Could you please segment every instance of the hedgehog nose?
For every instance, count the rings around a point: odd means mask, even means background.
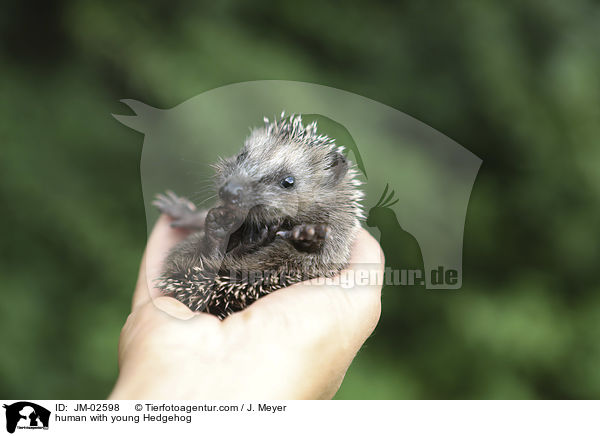
[[[219,190],[219,194],[222,200],[228,203],[234,204],[238,204],[242,199],[243,187],[241,184],[235,181],[230,181],[224,186]]]

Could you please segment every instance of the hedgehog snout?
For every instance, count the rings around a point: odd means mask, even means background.
[[[240,206],[247,201],[248,194],[247,183],[237,177],[233,177],[226,182],[219,190],[219,197],[226,203],[235,206]]]
[[[243,195],[244,188],[240,184],[233,182],[228,182],[227,184],[220,188],[219,193],[220,198],[225,202],[234,205],[238,205],[242,199]]]

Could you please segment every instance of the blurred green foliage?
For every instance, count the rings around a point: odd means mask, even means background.
[[[0,194],[1,205],[0,304],[0,398],[103,398],[108,394],[117,374],[118,333],[126,317],[146,234],[139,170],[142,137],[113,120],[109,113],[124,113],[119,98],[134,98],[165,109],[212,88],[239,81],[277,79],[308,81],[340,88],[375,99],[418,118],[457,141],[484,160],[473,191],[465,228],[463,289],[459,291],[427,291],[420,289],[384,293],[382,322],[348,372],[337,398],[598,398],[600,394],[600,286],[598,282],[600,195],[600,3],[590,0],[430,2],[239,2],[109,2],[53,0],[36,4],[5,0],[0,17]]]

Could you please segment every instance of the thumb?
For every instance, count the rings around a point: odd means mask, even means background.
[[[165,260],[170,250],[179,242],[189,235],[190,232],[177,228],[173,228],[169,225],[171,221],[169,217],[165,215],[161,215],[157,221],[148,240],[146,248],[142,259],[137,282],[132,301],[132,309],[146,303],[152,299],[160,296],[160,292],[154,285],[156,280],[159,278],[163,268]]]

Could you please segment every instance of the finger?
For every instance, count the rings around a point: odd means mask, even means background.
[[[196,313],[191,310],[184,304],[174,298],[162,296],[153,299],[153,303],[155,307],[161,310],[171,316],[181,320],[187,320],[192,318],[197,315],[204,315],[209,316],[211,315]]]
[[[190,232],[180,229],[170,227],[170,218],[165,215],[161,215],[156,223],[148,240],[146,248],[142,260],[139,273],[138,280],[132,301],[132,308],[134,309],[139,306],[160,295],[160,291],[154,286],[156,281],[160,276],[166,258],[171,248],[187,236]]]
[[[241,322],[249,324],[256,322],[259,328],[265,328],[267,324],[277,324],[283,320],[285,325],[300,332],[304,336],[313,334],[320,335],[325,331],[336,330],[341,340],[345,342],[344,346],[357,350],[372,332],[376,325],[380,315],[381,287],[383,281],[384,261],[383,253],[377,241],[365,230],[361,228],[354,242],[349,266],[334,279],[330,280],[316,279],[279,290],[262,298],[243,311],[230,316],[225,322]],[[345,276],[347,280],[338,280]]]

